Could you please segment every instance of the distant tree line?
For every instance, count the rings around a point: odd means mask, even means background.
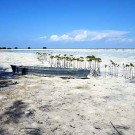
[[[7,47],[9,48],[5,47],[0,47],[0,49],[11,49],[13,48]]]
[[[20,49],[17,47],[12,48],[8,47],[0,47],[0,49]],[[47,49],[47,47],[43,47],[43,49]],[[26,48],[29,49],[31,49],[31,47]]]

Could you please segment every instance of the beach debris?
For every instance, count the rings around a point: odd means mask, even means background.
[[[75,126],[74,125],[70,125],[70,127],[75,128]]]
[[[5,71],[9,68],[4,68],[1,64],[0,67],[0,73],[6,72]]]
[[[102,129],[98,126],[94,126],[95,129],[99,130]]]
[[[114,126],[112,122],[110,120],[110,122],[112,126],[118,134],[119,135],[124,135],[119,131],[118,130],[115,126]]]
[[[0,80],[0,88],[3,87],[8,87],[9,85],[13,85],[17,84],[17,81],[7,80]]]
[[[34,115],[35,110],[34,109],[30,109],[26,111],[25,112],[25,116],[28,117]]]
[[[48,112],[52,111],[53,109],[51,105],[45,105],[38,108],[43,111]]]
[[[55,132],[58,128],[59,127],[56,127],[50,130],[53,132]]]
[[[24,131],[28,134],[33,135],[41,135],[41,129],[39,128],[32,128],[28,127],[30,128],[26,127],[25,130],[27,131]]]

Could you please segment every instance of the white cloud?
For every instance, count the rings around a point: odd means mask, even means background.
[[[74,38],[75,41],[83,41],[87,40],[88,36],[88,32],[87,31],[83,31],[82,33],[76,35]]]
[[[112,42],[115,43],[113,42],[126,43],[131,43],[135,42],[135,39],[124,37],[121,37],[117,38],[110,38],[105,41],[108,42]]]
[[[97,34],[92,36],[94,37],[90,37],[92,38],[90,39],[94,41],[95,40],[101,40],[107,37],[107,34],[101,33]]]
[[[70,35],[65,34],[61,36],[60,39],[60,40],[65,41],[73,39],[72,38],[68,36]]]
[[[49,40],[52,41],[68,41],[72,39],[73,38],[69,37],[69,35],[65,34],[61,36],[55,35],[51,35]]]
[[[125,37],[125,35],[126,37],[129,32],[121,31],[114,31],[108,30],[110,31],[98,31],[94,34],[92,35],[91,40],[94,41],[102,40],[106,40],[110,41],[108,40],[112,41],[110,39],[116,40],[115,39],[118,41],[118,39],[121,39]]]
[[[59,37],[56,35],[51,35],[50,38],[51,41],[59,41]]]
[[[42,39],[46,39],[46,41],[53,42],[82,42],[86,41],[91,42],[100,42],[98,41],[106,42],[110,42],[114,43],[112,42],[119,43],[128,43],[135,42],[135,40],[129,37],[129,32],[125,31],[109,30],[99,31],[83,30],[75,30],[68,33],[65,33],[61,35],[52,35],[48,38],[45,36],[39,38]]]

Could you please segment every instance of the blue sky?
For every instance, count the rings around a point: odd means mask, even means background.
[[[135,48],[135,0],[0,0],[0,46],[12,47],[13,48],[16,46],[20,48],[25,48],[29,46],[32,48],[41,48],[46,45],[49,48]]]

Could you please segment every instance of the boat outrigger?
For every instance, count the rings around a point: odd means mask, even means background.
[[[30,66],[23,66],[11,65],[12,70],[14,74],[19,74],[23,75],[32,74],[39,74],[47,76],[58,76],[65,77],[80,78],[87,78],[87,77],[90,72],[90,70],[86,69],[69,68],[65,68],[51,67],[46,67]]]

